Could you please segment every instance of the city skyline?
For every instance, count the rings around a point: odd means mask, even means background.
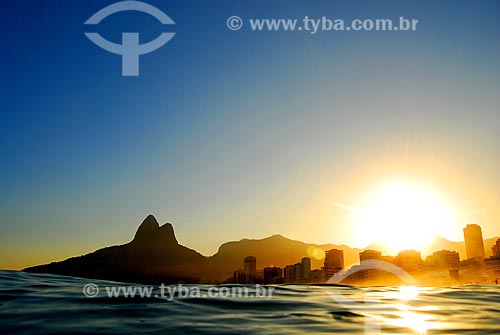
[[[350,246],[346,244],[338,244],[354,250],[359,249],[359,250],[372,251],[374,250],[378,252],[382,252],[389,256],[394,256],[402,251],[409,250],[416,250],[410,246],[409,247],[397,250],[390,248],[381,243],[375,242],[360,248]],[[465,230],[470,227],[479,227],[479,231],[482,238],[482,231],[480,226],[476,224],[467,224],[467,226],[463,228],[464,232],[464,236],[463,241],[452,241],[445,239],[443,240],[452,243],[463,243],[467,251],[467,245],[465,237]],[[263,240],[275,236],[284,236],[280,234],[274,234],[269,237],[264,237],[260,239],[254,239],[246,237],[238,240],[231,241],[227,241],[221,244],[218,249],[223,245],[229,243],[248,240],[253,241]],[[425,245],[425,249],[424,250],[427,256],[433,253],[432,244],[433,239],[430,239],[429,243]],[[487,245],[483,245],[484,249],[484,257],[495,253],[494,249]],[[25,266],[13,267],[12,270],[20,270],[26,267],[44,263],[45,262],[31,263]],[[324,245],[331,245],[335,243],[324,243],[322,244],[312,243],[308,241],[300,241],[302,243],[310,244],[319,246]],[[70,255],[60,258],[52,258],[44,262],[57,261],[76,255]],[[464,260],[469,258],[466,251],[460,254]],[[486,237],[485,240],[498,239],[500,235],[498,236]],[[316,249],[308,254],[317,257],[315,252],[320,249]],[[291,241],[298,241],[300,240],[294,240],[287,237],[282,237]],[[215,254],[203,255],[209,257],[215,255]],[[127,241],[122,241],[117,244],[121,244]],[[476,249],[477,241],[473,248]],[[323,251],[319,254],[323,257]],[[435,236],[439,239],[443,237]],[[153,217],[155,215],[149,215]],[[86,251],[91,252],[92,250]]]
[[[388,263],[409,274],[416,283],[428,285],[452,285],[468,283],[491,282],[498,284],[500,273],[500,237],[491,248],[493,256],[486,258],[481,227],[475,224],[470,224],[463,228],[467,255],[464,260],[460,259],[459,251],[446,249],[434,251],[424,259],[418,250],[403,250],[394,256],[383,255],[381,251],[366,249],[359,253],[359,264],[344,266],[344,250],[332,249],[325,251],[323,266],[317,269],[311,268],[311,258],[303,257],[300,262],[287,265],[282,268],[274,266],[262,267],[256,266],[257,260],[256,256],[248,256],[244,258],[244,270],[239,269],[234,272],[233,277],[227,279],[226,283],[249,284],[259,283],[273,284],[337,283],[337,277],[342,279],[338,283],[369,285],[394,285],[398,281],[393,272],[389,271]],[[250,259],[252,263],[252,271],[248,268],[247,263]],[[422,282],[422,278],[431,275]]]
[[[260,241],[244,239],[237,242],[228,242],[221,246],[217,254],[207,257],[179,243],[177,239],[172,225],[168,223],[160,225],[153,215],[148,215],[139,226],[133,240],[126,244],[99,249],[89,254],[27,268],[22,271],[46,273],[113,280],[143,282],[157,282],[164,279],[169,283],[183,283],[220,284],[227,283],[250,284],[265,283],[270,284],[293,283],[317,283],[334,282],[369,281],[371,286],[382,280],[385,285],[391,285],[392,279],[388,277],[387,266],[405,271],[416,281],[435,286],[440,283],[459,284],[496,281],[500,275],[500,255],[499,248],[500,238],[485,243],[491,247],[492,257],[485,258],[484,243],[480,226],[468,224],[463,230],[465,241],[461,243],[466,250],[466,256],[461,260],[459,248],[434,248],[429,255],[422,255],[421,250],[405,249],[393,256],[371,249],[357,249],[355,260],[348,258],[352,250],[345,246],[336,247],[331,245],[315,246],[287,239],[279,235],[275,235]]]

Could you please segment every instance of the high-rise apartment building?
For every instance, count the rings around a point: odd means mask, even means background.
[[[482,235],[482,231],[480,226],[476,224],[468,224],[464,229],[464,235],[467,255],[467,259],[478,258],[485,258],[485,252],[483,239]]]
[[[325,280],[328,281],[331,277],[344,268],[344,258],[343,251],[338,249],[332,249],[325,252],[324,268],[325,276]]]
[[[244,267],[245,281],[247,284],[251,283],[255,283],[256,277],[256,257],[252,256],[248,256],[244,258]]]

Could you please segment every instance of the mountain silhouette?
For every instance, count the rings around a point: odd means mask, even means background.
[[[381,245],[373,244],[364,249],[351,248],[345,245],[323,244],[321,245],[292,240],[280,235],[275,235],[262,239],[245,239],[225,243],[220,246],[217,253],[210,257],[206,257],[195,251],[179,244],[175,236],[173,226],[169,223],[160,226],[153,215],[148,215],[139,227],[132,241],[127,244],[103,248],[85,255],[47,264],[30,267],[22,271],[48,273],[79,277],[141,283],[198,283],[202,281],[221,282],[232,276],[234,271],[243,267],[243,258],[250,255],[256,256],[258,269],[270,266],[282,267],[299,262],[304,257],[310,257],[312,269],[323,266],[323,252],[332,249],[344,250],[344,262],[346,267],[359,263],[359,253],[366,249],[385,251]],[[434,251],[449,249],[458,251],[462,259],[466,258],[464,242],[452,242],[442,238],[436,237],[426,251],[421,251],[424,257]],[[485,240],[486,255],[491,254],[489,248],[497,238]]]
[[[41,272],[80,277],[112,280],[130,282],[150,283],[163,282],[168,283],[177,282],[198,283],[208,269],[208,262],[207,258],[195,251],[179,244],[176,239],[172,225],[168,223],[160,227],[154,216],[149,215],[139,227],[133,240],[126,244],[104,248],[83,256],[70,258],[64,261],[31,267],[23,270],[29,272]]]
[[[355,264],[359,259],[359,253],[363,249],[353,249],[344,245],[340,245],[327,244],[321,245],[303,242],[289,239],[280,235],[275,235],[262,239],[243,239],[239,241],[228,242],[221,245],[217,253],[210,258],[211,262],[218,268],[226,270],[234,270],[242,267],[242,260],[245,256],[252,255],[257,258],[257,267],[260,268],[271,266],[283,267],[287,265],[297,263],[304,257],[310,257],[312,268],[320,268],[323,264],[323,258],[319,257],[314,257],[314,250],[319,249],[323,251],[334,249],[340,249],[344,251],[344,256],[346,267]]]

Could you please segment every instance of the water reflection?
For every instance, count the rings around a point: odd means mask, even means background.
[[[404,305],[400,305],[402,306],[401,310],[395,313],[400,318],[395,320],[393,325],[401,327],[410,328],[418,334],[427,334],[427,331],[431,328],[430,325],[431,318],[428,316],[423,314],[419,314],[411,310],[406,306],[405,310]]]
[[[401,286],[399,289],[399,293],[398,295],[400,300],[407,301],[413,299],[417,297],[420,291],[418,287],[412,286]]]
[[[421,289],[414,286],[401,286],[398,291],[394,292],[394,296],[395,300],[400,302],[394,305],[395,308],[392,314],[393,317],[389,318],[385,318],[385,322],[390,325],[404,328],[408,328],[412,330],[417,334],[421,334],[425,335],[431,327],[432,318],[427,314],[418,313],[419,309],[411,306],[410,304],[412,300],[417,300]],[[430,307],[425,307],[421,310],[428,310]]]

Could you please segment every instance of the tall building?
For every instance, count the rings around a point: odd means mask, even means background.
[[[295,282],[295,266],[293,265],[287,265],[284,269],[284,282],[287,283],[291,283]]]
[[[325,276],[325,280],[328,281],[331,277],[344,268],[344,256],[342,250],[334,249],[325,252],[324,268]]]
[[[464,229],[464,235],[467,255],[467,259],[478,258],[485,259],[485,252],[483,239],[482,235],[482,231],[480,226],[476,224],[468,224]]]
[[[401,252],[395,257],[394,262],[395,264],[400,267],[407,272],[412,273],[417,273],[423,271],[423,263],[420,252],[413,250],[406,250]]]
[[[256,277],[256,257],[252,256],[248,256],[244,258],[244,268],[245,280],[246,284],[255,283]]]
[[[284,283],[303,283],[310,282],[311,278],[311,261],[309,257],[304,257],[300,262],[292,265],[287,265],[284,269]]]
[[[360,263],[361,262],[369,260],[379,260],[383,257],[382,256],[381,252],[373,250],[365,250],[359,254],[360,259]]]
[[[245,274],[243,270],[241,269],[239,269],[233,272],[233,282],[239,284],[244,284],[246,280]]]
[[[492,246],[492,250],[493,256],[485,260],[485,266],[487,271],[491,271],[496,275],[494,276],[500,277],[500,239],[497,239],[495,245]]]
[[[496,256],[500,256],[500,239],[498,239],[497,238],[496,243],[492,248],[492,252],[494,257]]]
[[[433,253],[432,258],[432,264],[434,269],[448,271],[459,270],[460,262],[459,253],[455,251],[451,250],[442,250]]]
[[[303,279],[303,273],[301,263],[296,263],[295,265],[294,263],[295,273],[295,281],[298,282],[302,281]]]
[[[302,275],[302,280],[306,282],[310,282],[311,277],[310,272],[311,274],[311,259],[307,257],[303,257],[301,261]]]
[[[264,284],[272,284],[279,283],[283,281],[282,279],[283,273],[282,269],[278,267],[267,267],[263,269]]]

